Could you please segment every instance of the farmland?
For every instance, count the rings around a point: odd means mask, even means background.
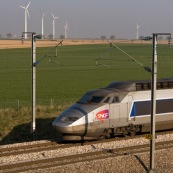
[[[113,81],[140,79],[151,79],[151,74],[143,69],[141,66],[117,49],[106,43],[104,44],[91,44],[58,46],[57,53],[54,46],[46,47],[36,47],[36,56],[37,60],[41,60],[36,69],[36,86],[37,110],[40,118],[51,118],[56,116],[55,114],[62,110],[71,103],[78,100],[87,90],[104,87]],[[18,124],[28,123],[29,120],[31,96],[31,48],[18,48],[12,49],[8,48],[6,49],[0,49],[0,80],[1,78],[0,86],[1,90],[0,91],[1,98],[0,99],[0,105],[1,109],[10,109],[16,121],[16,125]],[[151,67],[152,51],[152,44],[135,44],[119,43],[118,46],[145,66]],[[158,44],[158,78],[164,78],[172,76],[173,56],[172,48],[170,48],[165,44]],[[27,117],[23,116],[23,120],[19,120],[20,114],[18,108],[20,107],[20,109],[28,107],[24,112]],[[43,108],[43,106],[49,106],[52,105],[57,108],[51,111],[47,108]],[[1,121],[3,118],[8,112],[4,113],[1,113]],[[6,125],[5,125],[12,116],[9,116],[4,124],[4,129]],[[43,109],[45,113],[40,113]],[[16,126],[14,122],[12,126]],[[18,112],[15,112],[16,108]]]
[[[90,89],[103,87],[113,81],[120,80],[143,79],[150,79],[151,74],[143,70],[143,68],[133,61],[131,59],[115,48],[111,48],[108,44],[100,45],[88,45],[66,46],[62,46],[58,47],[58,53],[55,57],[55,49],[51,47],[45,48],[37,48],[37,60],[43,59],[42,60],[36,69],[37,76],[36,85],[37,99],[40,100],[50,99],[61,100],[77,99],[86,91]],[[1,81],[0,85],[1,89],[0,91],[1,101],[26,100],[30,100],[31,92],[31,51],[29,47],[24,49],[6,49],[0,50],[0,67],[1,71],[0,76]],[[151,67],[152,45],[134,44],[123,44],[118,46],[135,58],[141,63],[147,66]],[[158,45],[158,78],[160,78],[172,76],[171,69],[173,64],[172,59],[172,50],[166,45]],[[96,59],[98,59],[98,64],[96,67]]]

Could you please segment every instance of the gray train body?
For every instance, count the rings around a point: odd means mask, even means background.
[[[72,105],[64,111],[54,120],[52,124],[58,133],[62,134],[64,140],[96,140],[102,138],[107,138],[120,134],[128,134],[133,135],[139,132],[146,132],[150,131],[151,93],[151,81],[136,81],[116,82],[110,83],[107,87],[95,90],[88,91],[78,102]],[[156,130],[168,129],[173,128],[173,78],[166,79],[162,79],[157,81],[156,101]]]

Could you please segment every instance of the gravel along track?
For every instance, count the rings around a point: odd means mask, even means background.
[[[100,141],[81,142],[71,143],[55,142],[57,141],[50,142],[46,141],[48,142],[34,143],[32,145],[32,143],[24,145],[20,145],[9,147],[10,146],[0,148],[0,157],[2,157],[16,155],[31,153],[44,151],[51,150],[56,150],[62,148],[67,148],[80,146],[96,144],[101,143],[110,142],[115,141],[122,140],[122,138],[110,138],[112,139],[108,139]],[[127,140],[129,139],[138,138],[141,136],[137,136],[133,137],[129,137],[123,138]]]
[[[0,147],[0,157],[2,157],[16,155],[31,153],[44,151],[49,150],[56,150],[61,148],[65,148],[81,146],[87,145],[98,144],[108,142],[112,142],[121,140],[123,139],[120,137],[115,137],[117,138],[113,138],[99,141],[94,141],[86,142],[88,141],[83,142],[69,143],[63,143],[61,140],[61,143],[58,139],[58,141],[55,140],[51,142],[49,141],[31,142],[18,144],[10,145],[5,145]],[[138,138],[143,137],[143,135],[136,135],[138,136],[129,137],[129,136],[125,138],[124,136],[123,138],[125,140],[126,140]],[[173,131],[162,131],[164,132],[159,132],[159,134],[166,134],[173,133]]]
[[[82,146],[74,144],[74,146],[71,144],[56,144],[59,145],[59,148],[51,150],[47,150],[37,151],[30,153],[19,154],[15,155],[11,155],[0,157],[0,172],[38,172],[88,172],[138,172],[147,172],[149,163],[149,140],[146,140],[143,136],[138,138],[130,139],[112,140],[106,142],[96,143],[87,143]],[[161,155],[164,158],[169,157],[164,160],[172,162],[172,164],[167,163],[167,168],[158,168],[160,172],[165,170],[165,173],[169,172],[169,171],[173,172],[173,159],[171,160],[173,157],[169,156],[171,152],[164,154],[167,151],[173,151],[173,134],[168,134],[164,135],[159,135],[156,141],[156,149],[157,155]],[[164,166],[162,159],[162,164],[159,166]],[[160,160],[161,157],[157,156]],[[64,148],[61,146],[67,146]],[[6,148],[5,146],[1,148]]]

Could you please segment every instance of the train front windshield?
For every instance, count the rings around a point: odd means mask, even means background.
[[[77,103],[83,104],[94,103],[100,103],[101,101],[104,97],[102,96],[92,96],[88,94],[85,94]]]

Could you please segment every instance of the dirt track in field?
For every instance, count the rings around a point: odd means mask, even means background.
[[[22,43],[21,40],[0,40],[0,49],[4,49],[19,48],[26,48],[31,47],[31,40],[25,40],[22,45]],[[92,44],[106,44],[108,43],[107,40],[96,40],[92,39],[84,40],[80,39],[82,40],[72,39],[66,39],[68,40],[63,40],[63,45],[75,45]],[[37,40],[36,43],[36,47],[44,47],[55,46],[62,40]],[[151,39],[150,41],[132,40],[115,40],[112,42],[117,43],[123,43],[140,44],[150,44],[152,43]],[[166,40],[162,40],[158,42],[161,44],[168,44],[168,41]]]

